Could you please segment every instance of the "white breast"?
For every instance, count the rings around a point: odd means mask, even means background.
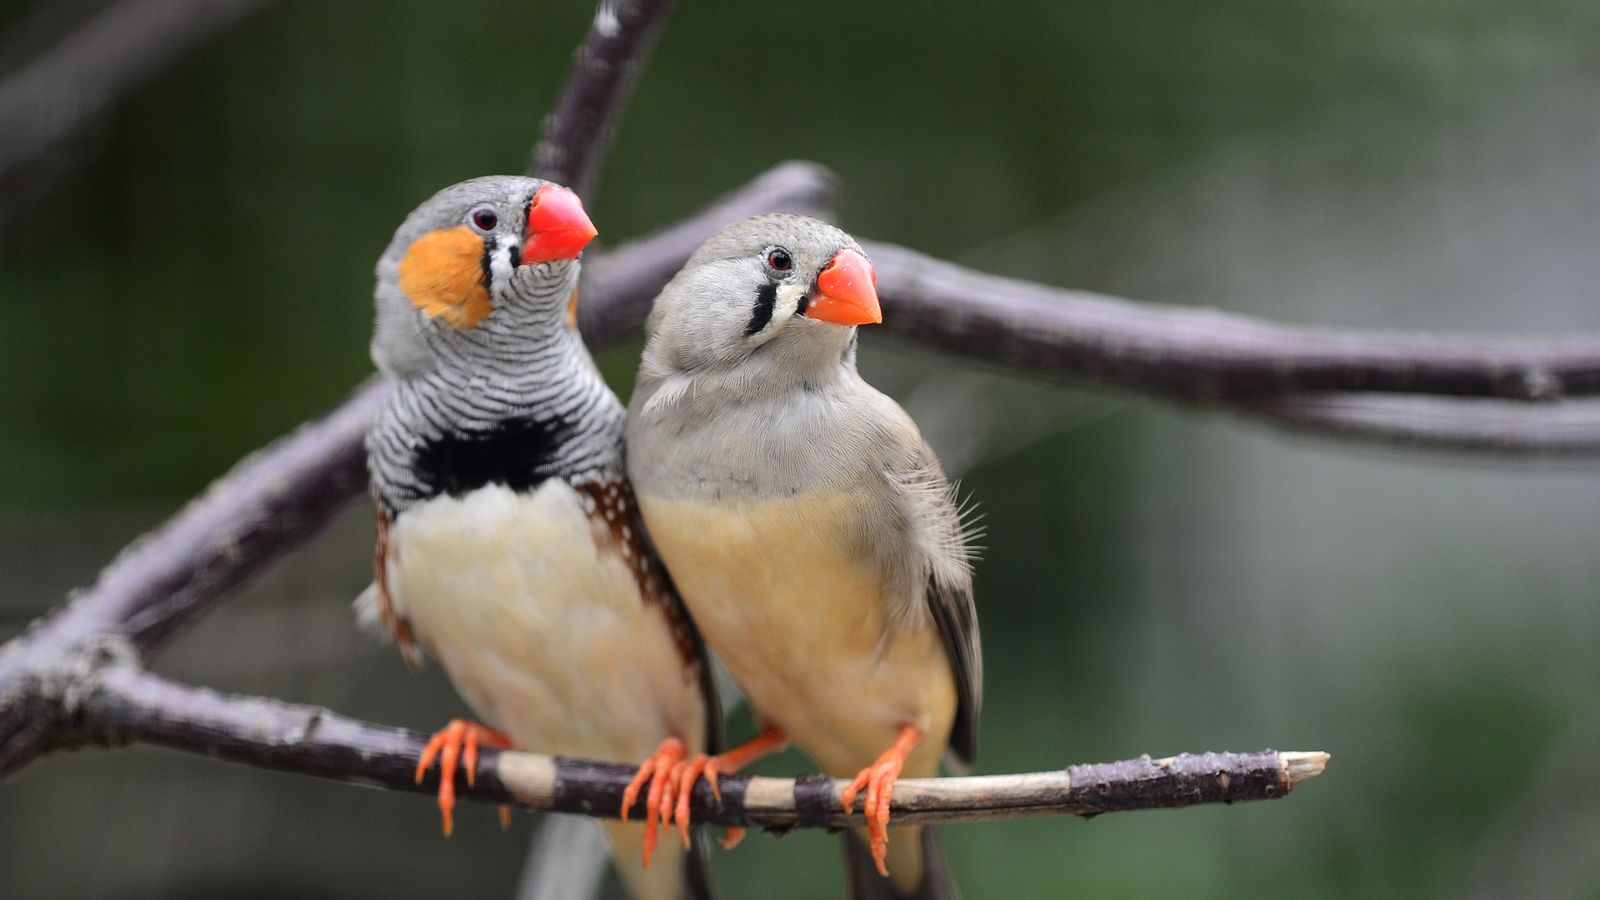
[[[486,723],[506,731],[525,750],[635,763],[645,758],[665,736],[679,736],[694,750],[703,744],[705,713],[695,674],[683,663],[662,608],[643,599],[627,563],[613,545],[601,542],[584,511],[582,497],[570,486],[553,478],[525,496],[495,485],[459,498],[439,497],[404,511],[390,527],[389,588],[422,644]]]

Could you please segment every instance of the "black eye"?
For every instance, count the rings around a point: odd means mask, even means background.
[[[788,251],[782,248],[773,248],[766,254],[766,263],[773,270],[779,272],[787,272],[793,268],[793,260]]]
[[[476,229],[482,232],[489,232],[495,229],[499,221],[497,212],[492,207],[485,205],[474,208],[469,214],[469,220]]]

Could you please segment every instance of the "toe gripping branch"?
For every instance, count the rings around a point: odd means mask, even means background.
[[[872,765],[860,771],[839,796],[846,814],[851,812],[857,795],[864,787],[867,792],[863,810],[869,830],[869,847],[880,876],[888,877],[886,859],[891,800],[894,786],[911,751],[923,736],[923,731],[914,725],[906,724],[901,726],[896,740]]]
[[[646,781],[650,784],[645,803],[643,850],[643,864],[647,869],[658,840],[659,827],[671,827],[675,822],[680,841],[685,848],[690,847],[691,802],[695,782],[704,778],[719,806],[722,801],[719,784],[719,774],[735,772],[759,758],[784,749],[788,744],[787,736],[779,729],[769,728],[748,742],[714,757],[702,753],[686,759],[686,746],[676,737],[666,738],[658,747],[654,755],[645,760],[623,793],[620,817],[625,822]],[[743,828],[729,828],[721,843],[726,850],[736,846],[745,834]]]
[[[464,765],[466,782],[469,787],[474,786],[480,746],[507,750],[514,745],[508,735],[477,723],[456,719],[433,735],[420,757],[415,774],[415,780],[419,785],[424,779],[427,771],[437,758],[440,766],[438,804],[441,813],[443,833],[448,838],[453,832],[453,810],[455,803],[455,776],[458,764]],[[500,812],[502,828],[510,828],[510,808],[502,805]]]

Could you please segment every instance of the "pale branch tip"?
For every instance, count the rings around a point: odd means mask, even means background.
[[[574,54],[573,66],[567,82],[544,121],[541,136],[532,153],[526,170],[530,175],[566,185],[585,198],[591,197],[626,103],[676,0],[599,0],[589,32]]]
[[[428,738],[416,732],[354,720],[320,708],[181,685],[107,655],[103,665],[85,667],[70,704],[63,702],[52,739],[61,746],[147,742],[251,765],[424,794],[437,792],[437,771],[417,783],[412,772]],[[1255,753],[1203,753],[1074,766],[1047,772],[901,780],[894,789],[892,811],[897,822],[929,824],[1060,815],[1091,816],[1111,812],[1278,798],[1323,771],[1326,753],[1260,751]],[[457,777],[459,799],[492,804],[514,803],[536,810],[615,818],[636,766],[510,751],[483,752],[472,787]],[[782,830],[798,827],[839,828],[863,824],[859,806],[847,814],[838,799],[846,782],[814,774],[794,779],[728,774],[720,778],[721,803],[702,782],[691,797],[692,818],[698,823]]]
[[[1319,751],[1279,751],[1279,759],[1282,766],[1287,788],[1292,789],[1307,781],[1322,775],[1331,758],[1330,753]]]

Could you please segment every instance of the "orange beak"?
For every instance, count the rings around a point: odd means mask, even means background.
[[[565,259],[575,259],[581,251],[598,233],[587,215],[577,194],[569,189],[548,183],[536,193],[529,210],[526,232],[527,236],[521,256],[521,263],[530,264]]]
[[[846,249],[838,252],[820,274],[817,282],[818,292],[812,296],[805,312],[807,317],[840,325],[849,326],[882,323],[881,309],[875,287],[876,277],[870,262],[861,254],[853,250]]]

